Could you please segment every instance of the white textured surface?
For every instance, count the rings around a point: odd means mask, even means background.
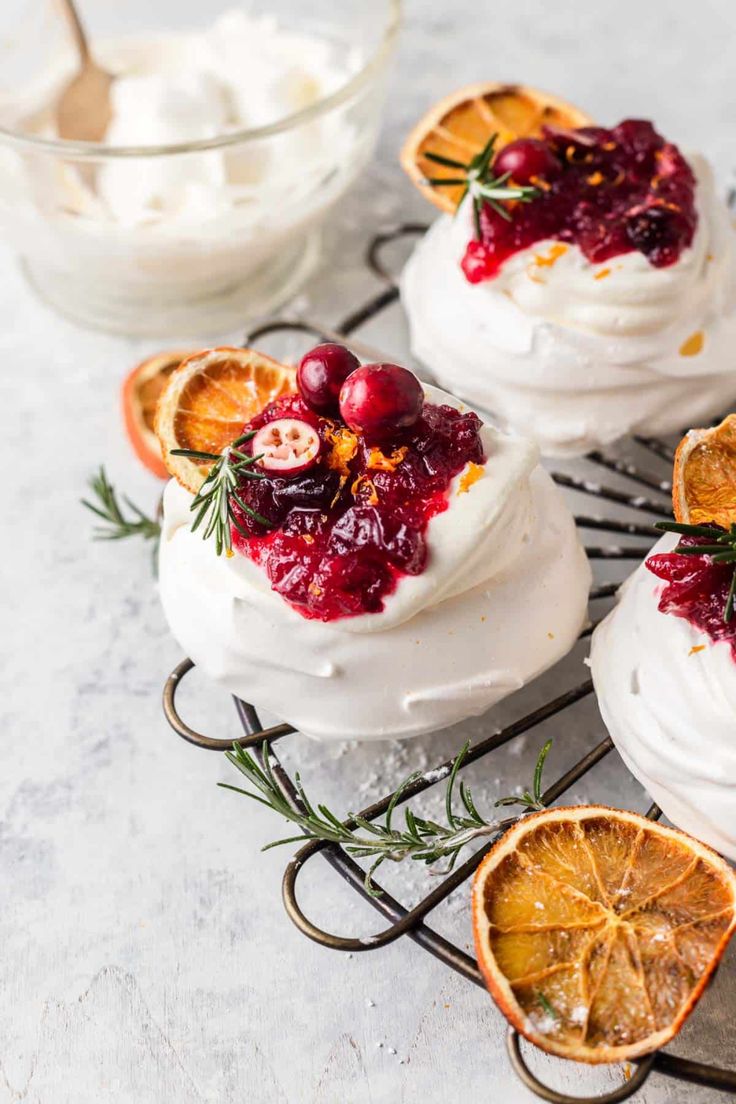
[[[99,460],[140,503],[153,503],[156,487],[137,467],[121,437],[117,399],[120,378],[146,346],[76,330],[33,301],[8,258],[3,256],[0,343],[0,443],[4,473],[0,689],[0,868],[3,892],[0,913],[0,1104],[241,1104],[434,1104],[455,1099],[525,1104],[534,1099],[512,1080],[503,1049],[503,1022],[488,998],[409,943],[348,958],[307,942],[292,928],[279,903],[279,883],[286,852],[257,852],[281,827],[268,812],[214,786],[232,774],[221,758],[184,745],[169,732],[160,710],[160,686],[180,654],[166,631],[150,579],[148,555],[138,547],[90,545],[88,519],[76,504],[85,479]],[[708,151],[723,173],[734,156],[733,34],[736,21],[732,0],[705,0],[697,10],[665,0],[555,4],[534,0],[512,7],[411,0],[392,114],[375,167],[340,211],[329,245],[333,267],[310,287],[309,310],[331,322],[376,285],[361,269],[362,244],[378,224],[396,217],[427,217],[393,162],[400,138],[420,108],[451,86],[483,76],[530,77],[611,120],[628,113],[651,114],[673,138]],[[467,736],[486,734],[512,714],[511,704],[493,717],[403,748],[314,748],[297,738],[288,756],[338,809],[369,800],[414,767],[431,767]],[[480,804],[528,777],[543,736],[558,734],[549,768],[559,771],[601,736],[595,709],[586,702],[561,726],[548,725],[470,774]],[[692,1057],[733,1063],[734,954],[674,1049]],[[317,920],[339,932],[378,930],[376,914],[353,901],[318,862],[306,875],[302,897]],[[647,801],[612,756],[571,794],[573,800],[605,799],[643,809]],[[238,732],[232,707],[197,681],[182,690],[182,705],[190,722],[225,735]],[[575,1092],[618,1085],[621,1071],[583,1070],[541,1058],[534,1064],[554,1083]],[[638,1099],[648,1104],[719,1100],[703,1090],[654,1077]],[[435,916],[436,925],[464,944],[470,940],[466,890]],[[365,336],[401,356],[399,315],[393,310]],[[577,653],[564,671],[531,692],[530,702],[585,676]],[[400,888],[411,897],[410,874],[395,873]]]

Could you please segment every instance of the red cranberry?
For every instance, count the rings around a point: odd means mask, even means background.
[[[424,396],[419,380],[407,369],[392,363],[364,365],[349,376],[343,385],[340,394],[340,412],[347,425],[356,432],[362,434],[368,442],[377,442],[391,437],[395,432],[413,425],[417,422],[423,408]]]
[[[525,185],[533,182],[533,178],[554,179],[561,171],[561,164],[544,142],[537,139],[528,138],[513,141],[504,147],[496,156],[494,162],[494,171],[499,175],[509,172],[516,183]]]
[[[322,445],[318,432],[312,425],[300,419],[287,417],[277,419],[267,423],[256,432],[252,442],[253,454],[261,457],[257,463],[260,468],[272,475],[292,476],[302,473],[313,465],[319,457]]]
[[[302,397],[309,407],[322,415],[335,415],[338,411],[340,389],[347,376],[359,367],[360,363],[356,356],[345,347],[335,343],[326,343],[317,346],[308,352],[302,359],[297,370],[297,386]]]

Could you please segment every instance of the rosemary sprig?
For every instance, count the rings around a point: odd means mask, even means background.
[[[680,555],[708,555],[714,564],[733,564],[733,572],[723,614],[723,620],[727,623],[731,621],[736,603],[736,523],[732,523],[729,530],[725,530],[718,526],[709,524],[695,525],[673,522],[658,522],[655,526],[658,530],[683,535],[708,538],[710,543],[687,546],[678,543],[673,552]]]
[[[147,540],[152,539],[158,541],[161,527],[157,520],[148,516],[125,496],[122,497],[122,502],[132,516],[126,517],[114,487],[109,481],[103,465],[96,474],[89,480],[89,487],[94,501],[82,498],[80,502],[106,524],[96,525],[93,531],[93,540],[117,540],[139,535]]]
[[[315,840],[339,843],[353,857],[374,859],[365,876],[365,887],[372,896],[378,893],[372,879],[379,866],[387,860],[398,862],[408,858],[431,865],[444,858],[450,858],[444,874],[452,870],[460,852],[467,844],[478,838],[496,834],[501,828],[500,820],[484,818],[477,809],[470,790],[461,779],[458,790],[463,811],[456,812],[454,798],[457,776],[470,747],[467,742],[454,760],[449,776],[445,800],[446,824],[420,817],[407,807],[404,811],[404,825],[395,827],[394,816],[397,805],[409,787],[422,776],[421,771],[409,775],[393,794],[382,822],[374,822],[352,812],[342,821],[324,804],[312,805],[297,774],[294,780],[302,808],[294,808],[281,788],[271,766],[268,744],[264,743],[261,750],[262,765],[237,742],[227,757],[254,789],[246,789],[226,783],[218,783],[221,787],[241,794],[270,808],[298,826],[302,834],[279,839],[266,845],[263,850],[286,844]],[[549,740],[540,753],[535,772],[534,791],[538,799],[541,794],[541,777],[545,760],[551,744]],[[496,804],[525,803],[522,798],[507,798]]]
[[[233,510],[233,501],[248,515],[266,528],[271,528],[271,522],[246,504],[238,493],[239,478],[258,479],[266,478],[263,474],[253,470],[252,466],[261,456],[250,456],[241,451],[241,446],[255,437],[255,431],[249,431],[236,439],[219,454],[191,449],[171,449],[171,455],[185,457],[197,461],[211,461],[212,465],[202,485],[192,501],[190,508],[196,515],[191,527],[193,533],[204,523],[202,537],[206,540],[214,535],[216,552],[219,557],[224,550],[227,555],[232,555],[231,529],[233,525],[245,538],[252,536],[240,524]]]
[[[476,237],[481,238],[480,217],[483,203],[487,202],[505,221],[511,221],[511,215],[502,201],[514,200],[525,203],[531,202],[541,194],[538,188],[527,186],[509,185],[510,171],[495,177],[491,166],[498,134],[494,133],[480,152],[466,163],[431,152],[425,152],[424,156],[430,161],[445,167],[456,169],[460,175],[451,177],[433,177],[424,179],[424,183],[433,187],[464,186],[458,205],[458,209],[469,192],[471,196],[473,205],[473,214]]]

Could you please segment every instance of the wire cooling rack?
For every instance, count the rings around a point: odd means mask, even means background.
[[[283,902],[290,918],[303,934],[325,947],[346,952],[372,952],[406,936],[466,979],[482,988],[484,984],[476,960],[430,925],[426,918],[460,885],[470,879],[481,860],[502,833],[520,818],[513,815],[500,822],[498,834],[440,881],[432,877],[432,888],[415,906],[407,907],[378,882],[379,897],[365,891],[365,870],[336,844],[308,841],[288,864],[283,879]],[[576,522],[585,537],[595,532],[616,535],[623,543],[585,547],[590,560],[639,562],[648,553],[656,535],[651,518],[670,518],[672,446],[659,438],[638,436],[628,443],[636,459],[597,450],[585,456],[585,476],[554,470],[551,474],[557,483],[585,505],[586,513],[576,515]],[[298,335],[311,339],[343,341],[371,360],[386,357],[353,336],[356,330],[380,316],[399,297],[396,281],[385,261],[386,250],[425,231],[425,225],[409,223],[373,237],[366,254],[367,265],[383,286],[381,291],[349,313],[334,329],[312,320],[276,319],[247,334],[245,344],[262,346],[269,338]],[[529,1069],[517,1031],[508,1028],[507,1047],[511,1063],[520,1080],[539,1097],[555,1104],[611,1104],[631,1098],[654,1073],[736,1094],[736,1069],[719,1068],[660,1050],[635,1062],[632,1076],[613,1091],[600,1095],[575,1097],[547,1086]],[[297,879],[308,863],[320,854],[356,894],[368,901],[387,923],[373,936],[338,935],[322,929],[307,916],[297,899]],[[566,720],[576,705],[593,694],[592,681],[587,678],[472,745],[463,763],[463,770],[551,719]],[[264,729],[254,706],[234,698],[243,733],[239,742],[262,762],[264,751],[281,789],[294,807],[302,807],[295,784],[273,746],[296,730],[284,722]],[[198,747],[221,752],[231,749],[232,740],[211,738],[194,730],[179,715],[175,697],[182,680],[195,665],[187,658],[179,663],[166,682],[163,701],[166,718],[178,735]],[[542,801],[549,806],[569,791],[614,749],[611,739],[606,735],[545,790]],[[447,778],[453,759],[447,759],[402,790],[400,804],[416,797]],[[595,616],[580,637],[589,636],[620,584],[604,581],[592,586],[590,597]],[[392,792],[361,811],[361,816],[371,821],[387,812]],[[658,819],[660,809],[653,803],[646,815]],[[618,515],[607,517],[598,512],[603,507]],[[631,544],[631,539],[641,538],[645,543]]]

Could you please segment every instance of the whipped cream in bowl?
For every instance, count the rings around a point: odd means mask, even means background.
[[[57,136],[54,112],[56,97],[77,67],[64,22],[49,9],[47,25],[23,24],[5,45],[0,90],[0,230],[18,251],[33,284],[58,308],[93,326],[130,333],[190,335],[221,332],[269,309],[297,288],[317,259],[320,229],[330,209],[363,169],[377,138],[387,69],[398,24],[398,0],[350,3],[339,8],[320,0],[301,15],[280,0],[258,9],[219,2],[207,6],[207,24],[196,27],[167,23],[140,0],[116,14],[94,0],[85,7],[96,60],[115,76],[111,91],[112,118],[102,143],[67,142]]]
[[[539,467],[537,447],[526,439],[509,436],[465,413],[459,400],[426,385],[420,435],[405,437],[400,449],[370,450],[372,479],[347,477],[338,484],[347,510],[333,527],[326,553],[332,575],[325,576],[322,556],[309,560],[321,532],[297,524],[292,513],[282,515],[280,532],[244,541],[234,534],[234,555],[218,557],[192,528],[192,494],[173,480],[166,489],[159,573],[161,599],[173,634],[190,657],[214,683],[287,721],[318,740],[405,738],[420,735],[482,713],[559,660],[575,643],[586,618],[590,570],[570,513],[549,476]],[[362,571],[358,556],[375,535],[376,521],[363,525],[377,497],[383,530],[381,548],[399,550],[405,569],[386,579],[371,552],[370,573],[357,575],[358,583],[345,584],[341,568]],[[418,513],[401,490],[401,465],[429,474],[443,470],[444,461],[462,447],[475,450],[439,491],[433,475]],[[327,602],[330,587],[350,593],[357,584],[361,601],[350,611]],[[391,502],[401,516],[427,519],[392,530]],[[250,499],[266,515],[283,490],[273,498]],[[452,447],[442,443],[441,434],[456,433]],[[408,552],[419,530],[422,550]],[[322,467],[318,478],[332,480],[331,467]],[[306,565],[308,587],[300,587],[299,574]],[[284,546],[277,544],[287,532],[298,535]],[[334,538],[350,533],[350,542],[334,545]],[[288,413],[307,415],[302,407],[288,406]],[[375,578],[383,579],[379,597]]]
[[[575,220],[589,217],[564,208],[564,176],[553,183],[571,225],[560,225],[560,236],[544,236],[514,251],[504,249],[488,274],[474,275],[470,263],[476,230],[470,194],[455,215],[441,215],[415,249],[402,275],[401,294],[409,320],[413,352],[441,384],[497,416],[501,422],[533,436],[547,455],[579,455],[631,433],[667,434],[694,420],[707,419],[724,408],[736,391],[732,352],[736,338],[736,237],[725,205],[718,195],[709,165],[699,154],[685,158],[667,142],[654,155],[654,165],[677,160],[686,196],[693,195],[690,217],[694,227],[676,256],[649,251],[658,228],[635,222],[659,204],[657,175],[652,177],[650,194],[623,214],[632,237],[617,239],[605,251],[595,242],[589,229],[576,234]],[[614,201],[617,181],[595,172],[583,203]],[[493,247],[493,227],[484,226],[481,238]],[[603,136],[616,138],[623,127],[649,125],[626,123]],[[523,218],[535,204],[521,208]]]
[[[668,817],[677,826],[716,848],[733,861],[736,857],[736,653],[728,639],[716,642],[687,618],[659,610],[663,584],[643,563],[623,586],[616,607],[593,633],[591,656],[592,675],[602,717],[625,763]],[[671,553],[679,541],[676,535],[667,534],[654,546],[653,555]]]

